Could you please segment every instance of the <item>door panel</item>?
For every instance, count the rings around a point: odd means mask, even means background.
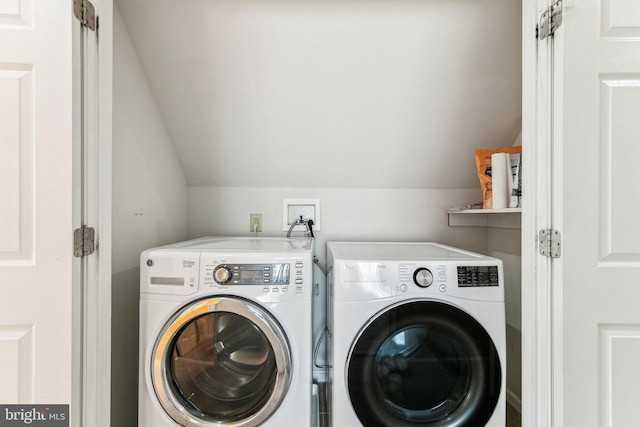
[[[557,146],[554,190],[558,194],[554,218],[556,226],[562,233],[562,256],[554,265],[554,299],[564,314],[556,326],[562,350],[562,365],[553,368],[562,378],[563,392],[555,408],[562,408],[562,421],[569,426],[632,426],[640,417],[640,368],[635,361],[640,360],[640,278],[640,190],[637,167],[640,162],[640,123],[638,116],[640,105],[640,0],[565,1],[564,21],[555,37],[557,71],[555,75],[555,142]]]
[[[636,170],[640,156],[640,145],[637,140],[640,133],[640,122],[637,115],[640,110],[640,74],[621,74],[600,74],[601,105],[599,109],[601,132],[600,184],[599,204],[601,212],[601,228],[599,233],[602,237],[600,250],[602,266],[618,267],[640,265],[640,223],[638,215],[640,211],[640,203],[637,191],[633,191],[634,184],[626,184],[627,180],[637,180]]]
[[[0,27],[18,27],[27,28],[31,26],[33,21],[32,0],[6,0],[0,4]]]
[[[0,64],[0,131],[2,135],[0,143],[0,198],[2,205],[0,212],[0,266],[33,264],[33,243],[34,229],[32,200],[34,195],[33,180],[32,181],[34,160],[33,154],[33,97],[34,85],[33,64]]]
[[[5,367],[0,373],[0,384],[2,384],[2,388],[0,388],[0,402],[29,402],[33,393],[33,350],[34,330],[33,325],[4,325],[0,327],[0,362],[1,366]]]
[[[71,403],[71,345],[72,235],[71,228],[72,206],[72,38],[71,30],[72,2],[57,0],[12,0],[0,2],[0,360],[3,368],[0,374],[0,402],[5,403]]]

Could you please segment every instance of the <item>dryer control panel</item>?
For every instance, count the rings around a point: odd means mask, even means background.
[[[458,287],[495,287],[499,286],[499,273],[497,265],[482,265],[480,266],[457,266],[457,271]]]

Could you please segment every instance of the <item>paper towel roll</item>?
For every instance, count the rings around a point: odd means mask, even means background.
[[[507,181],[507,190],[506,195],[507,203],[506,207],[510,207],[512,190],[513,190],[513,174],[512,176],[513,171],[511,163],[511,155],[507,153],[506,155]]]
[[[508,190],[508,182],[510,175],[510,164],[507,153],[496,153],[491,155],[492,187],[492,208],[497,209],[508,207],[509,199],[507,196]]]

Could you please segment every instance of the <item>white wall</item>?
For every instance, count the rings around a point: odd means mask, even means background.
[[[191,238],[206,235],[251,235],[249,228],[249,213],[263,213],[263,236],[282,236],[287,234],[282,229],[282,201],[289,198],[320,199],[321,230],[316,233],[316,245],[318,256],[323,261],[325,256],[325,243],[329,240],[377,240],[438,241],[476,251],[486,252],[487,231],[483,228],[448,228],[446,211],[448,207],[464,205],[481,199],[479,189],[357,189],[331,188],[273,188],[251,187],[190,187],[188,202],[188,233]]]
[[[113,426],[137,426],[138,326],[139,277],[139,255],[142,249],[185,239],[187,231],[187,184],[149,87],[116,6],[114,11],[113,140],[112,309],[112,407],[111,420]]]
[[[245,186],[326,188],[472,188],[476,183],[473,148],[510,145],[520,130],[521,82],[521,1],[512,0],[346,0],[118,0],[123,16],[190,186],[240,187]]]
[[[113,186],[113,269],[115,273],[138,267],[139,253],[144,249],[157,245],[171,242],[186,236],[187,196],[187,183],[170,138],[165,128],[145,76],[116,6],[114,16],[114,80]]]
[[[505,299],[507,303],[506,312],[506,320],[507,324],[516,329],[521,331],[521,291],[520,287],[521,277],[521,230],[496,228],[490,228],[488,232],[487,253],[492,256],[500,258],[503,262],[505,277]]]
[[[522,314],[521,305],[521,230],[516,229],[488,228],[487,254],[499,258],[503,261],[505,280],[505,295],[507,346],[507,399],[514,408],[520,410],[521,404],[521,318]]]

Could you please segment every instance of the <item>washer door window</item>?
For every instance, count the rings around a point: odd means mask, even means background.
[[[258,426],[276,411],[287,391],[291,375],[291,360],[289,346],[280,325],[261,307],[249,301],[236,297],[219,297],[197,301],[183,308],[169,321],[158,338],[152,356],[152,382],[159,400],[166,412],[180,425],[209,426]]]
[[[497,404],[501,385],[501,370],[496,348],[488,334],[478,322],[462,310],[443,303],[431,301],[411,301],[393,306],[378,315],[367,324],[353,346],[347,364],[348,392],[356,414],[364,426],[483,426],[490,418]]]

